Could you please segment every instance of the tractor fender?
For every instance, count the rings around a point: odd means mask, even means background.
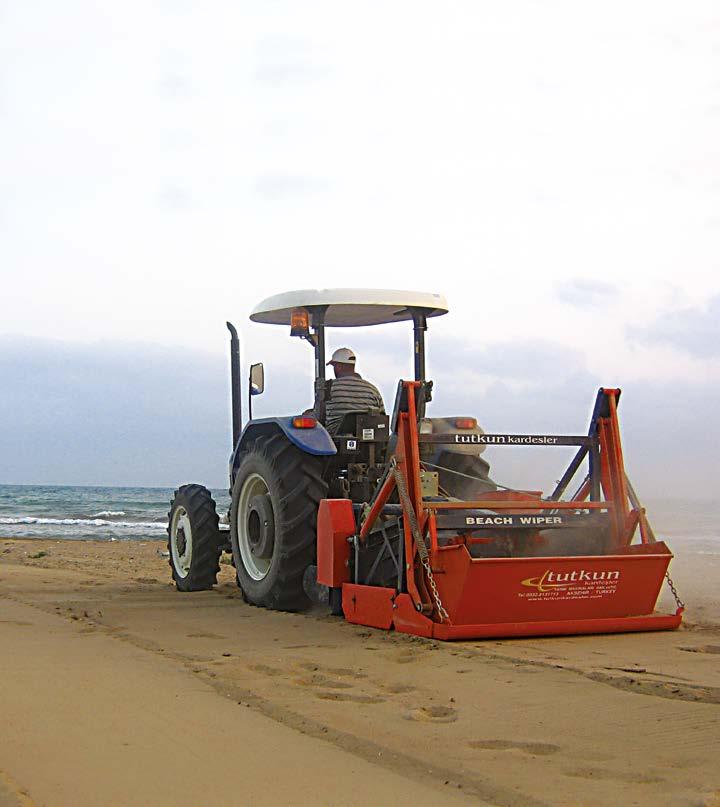
[[[294,416],[255,419],[247,423],[244,427],[231,458],[230,465],[231,479],[233,479],[240,460],[240,454],[257,437],[282,432],[292,444],[304,452],[316,456],[331,456],[337,454],[337,449],[327,430],[318,422],[314,428],[295,428],[292,423]]]

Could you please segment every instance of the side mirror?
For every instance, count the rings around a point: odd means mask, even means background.
[[[257,363],[250,366],[250,396],[263,394],[264,390],[264,367],[262,363]]]

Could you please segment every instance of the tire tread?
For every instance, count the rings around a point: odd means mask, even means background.
[[[278,509],[276,513],[276,535],[283,533],[282,547],[275,561],[274,579],[268,591],[259,594],[244,588],[244,594],[253,604],[275,610],[294,611],[304,610],[310,603],[303,586],[303,576],[306,569],[315,559],[317,512],[320,500],[327,495],[327,486],[322,477],[322,459],[302,452],[288,441],[284,435],[276,434],[268,437],[258,437],[242,462],[254,457],[261,458],[272,471]],[[233,551],[237,563],[242,561],[237,543],[236,514],[231,515]],[[243,474],[241,463],[236,480],[237,485]],[[233,493],[233,512],[238,497]]]
[[[175,492],[168,515],[168,539],[167,546],[170,554],[169,563],[176,586],[180,591],[198,591],[211,589],[215,585],[220,568],[219,561],[222,550],[218,516],[215,502],[208,488],[198,484],[188,484],[179,487]],[[182,503],[191,519],[192,529],[193,553],[190,572],[185,579],[178,575],[172,561],[171,533],[172,517],[176,503]]]

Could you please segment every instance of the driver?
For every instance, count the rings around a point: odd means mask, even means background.
[[[344,416],[351,412],[361,412],[371,408],[378,408],[381,413],[385,413],[384,404],[381,394],[373,384],[362,378],[355,368],[356,364],[356,355],[350,348],[339,348],[333,353],[328,365],[332,365],[336,379],[332,383],[329,397],[326,402],[326,428],[331,435],[336,434]]]

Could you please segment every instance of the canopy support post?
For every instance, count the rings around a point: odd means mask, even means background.
[[[314,306],[309,309],[312,317],[313,337],[311,342],[314,346],[315,356],[315,375],[314,390],[315,394],[314,411],[319,421],[324,424],[325,418],[325,406],[327,394],[326,369],[325,318],[327,306]]]
[[[412,308],[411,310],[413,321],[414,347],[414,369],[415,381],[425,381],[425,332],[427,329],[427,321],[425,313],[421,309]]]

